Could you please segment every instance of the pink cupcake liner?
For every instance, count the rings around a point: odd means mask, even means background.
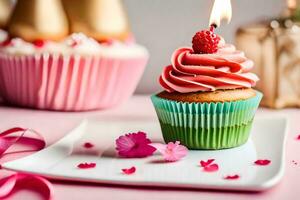
[[[0,94],[7,103],[20,106],[42,109],[66,111],[81,111],[97,109],[105,109],[119,104],[127,100],[133,93],[144,71],[148,58],[147,56],[134,58],[114,58],[91,56],[81,56],[73,55],[69,56],[55,55],[47,55],[13,56],[4,54],[0,54]]]

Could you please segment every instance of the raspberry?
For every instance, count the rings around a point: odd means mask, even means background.
[[[204,30],[197,32],[194,36],[192,42],[193,45],[192,45],[194,52],[194,53],[201,54],[212,54],[217,52],[218,48],[218,44],[220,40],[220,37],[217,35],[211,30]]]

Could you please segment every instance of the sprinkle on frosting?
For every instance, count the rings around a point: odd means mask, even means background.
[[[171,61],[172,64],[164,68],[162,74],[159,79],[161,85],[167,92],[177,92],[184,93],[204,91],[214,91],[220,89],[226,89],[249,88],[254,86],[259,79],[256,75],[250,72],[254,65],[253,61],[246,58],[243,52],[237,51],[234,45],[228,44],[221,38],[218,44],[218,51],[213,54],[195,54],[192,48],[188,47],[180,48],[173,53]]]
[[[50,54],[50,53],[68,55],[72,54],[87,55],[104,55],[110,57],[119,57],[123,58],[130,57],[143,56],[148,55],[147,50],[143,47],[133,42],[122,42],[114,40],[107,44],[101,44],[93,38],[89,37],[82,33],[74,33],[69,36],[64,40],[59,42],[49,41],[36,41],[32,43],[24,40],[20,38],[13,38],[7,42],[3,46],[3,43],[9,39],[5,31],[0,30],[0,52],[13,55],[27,55]]]

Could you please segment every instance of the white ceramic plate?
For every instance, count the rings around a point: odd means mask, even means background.
[[[147,158],[139,159],[124,159],[115,157],[114,142],[118,135],[130,132],[140,131],[145,131],[152,140],[157,141],[162,141],[160,128],[158,122],[154,119],[147,119],[122,118],[118,119],[112,119],[100,120],[94,119],[86,120],[58,142],[41,151],[27,157],[3,164],[5,169],[41,175],[53,179],[103,183],[123,185],[156,186],[217,189],[226,190],[261,191],[271,187],[280,181],[284,173],[284,161],[285,137],[287,130],[287,121],[283,118],[256,118],[252,129],[251,138],[246,144],[240,147],[231,149],[215,151],[190,151],[187,157],[178,162],[172,163],[166,163],[160,162],[161,158],[159,154]],[[216,172],[204,172],[199,166],[199,160],[205,160],[214,158],[219,165],[220,169]],[[94,162],[97,164],[96,168],[88,169],[78,169],[77,165],[82,162]],[[121,173],[121,168],[128,168],[134,165],[137,170],[135,174],[129,175],[125,175]],[[258,159],[267,159],[271,160],[271,164],[267,166],[257,166],[252,163]],[[225,175],[239,174],[241,179],[235,180],[224,180]],[[96,145],[90,151],[81,146],[86,142],[91,142]]]

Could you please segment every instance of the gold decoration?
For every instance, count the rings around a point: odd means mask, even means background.
[[[15,8],[12,14],[12,16],[8,24],[8,31],[12,36],[16,37],[20,37],[27,41],[33,41],[38,39],[53,40],[59,40],[63,38],[68,35],[68,25],[67,18],[63,9],[62,4],[60,0],[18,0]]]
[[[0,0],[0,28],[4,28],[6,25],[9,17],[11,13],[13,3],[9,0]]]
[[[259,24],[245,28],[241,28],[238,30],[236,40],[238,48],[245,51],[246,55],[255,62],[255,71],[261,79],[257,84],[257,88],[265,94],[261,104],[272,108],[295,107],[300,107],[300,57],[298,53],[300,50],[300,27],[295,23],[284,21],[281,23],[274,19],[269,25],[265,24],[266,25]],[[285,27],[284,24],[289,25],[289,27]]]
[[[113,39],[125,40],[129,35],[129,31],[128,21],[124,10],[122,4],[120,0],[63,0],[64,6],[70,21],[70,26],[71,32],[81,32],[100,41],[104,40]]]

